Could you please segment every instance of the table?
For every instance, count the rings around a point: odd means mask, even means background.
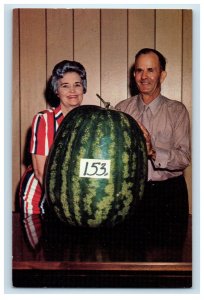
[[[70,226],[65,226],[56,219],[54,222],[49,220],[42,223],[39,216],[33,216],[25,225],[21,221],[19,213],[13,213],[13,285],[16,287],[37,287],[104,288],[188,288],[192,287],[192,234],[191,215],[189,215],[188,229],[185,238],[182,242],[174,241],[168,242],[155,239],[145,240],[140,237],[134,235],[135,231],[134,228],[119,227],[119,230],[105,229],[90,230],[84,229],[74,228]]]

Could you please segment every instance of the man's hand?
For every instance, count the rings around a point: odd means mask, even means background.
[[[150,133],[148,131],[142,124],[143,123],[137,122],[141,129],[143,133],[144,137],[146,141],[147,152],[148,156],[149,157],[154,160],[156,159],[156,153],[152,146],[151,137]]]

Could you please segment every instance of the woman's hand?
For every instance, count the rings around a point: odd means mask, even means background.
[[[150,133],[148,131],[143,125],[142,123],[138,122],[137,122],[141,129],[143,133],[144,137],[146,141],[147,152],[149,157],[154,160],[156,159],[156,153],[152,146],[151,137]]]

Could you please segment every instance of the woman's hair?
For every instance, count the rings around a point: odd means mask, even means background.
[[[164,71],[165,71],[166,67],[166,58],[158,51],[154,49],[150,48],[144,48],[140,50],[135,56],[135,61],[137,60],[139,56],[143,54],[147,54],[152,52],[156,54],[158,57],[160,64],[161,70]]]
[[[83,93],[86,93],[87,88],[87,84],[86,71],[82,64],[76,61],[62,60],[64,61],[62,61],[55,65],[54,70],[53,68],[50,84],[51,82],[51,87],[54,93],[58,92],[57,91],[58,85],[58,80],[62,78],[63,78],[64,74],[68,72],[74,72],[78,73],[81,79],[83,88]]]

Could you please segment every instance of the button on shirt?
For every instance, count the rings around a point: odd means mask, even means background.
[[[156,152],[156,161],[148,160],[148,180],[159,181],[178,176],[183,174],[184,169],[190,164],[190,126],[189,115],[187,109],[181,102],[175,100],[171,100],[161,95],[160,95],[148,105],[151,112],[150,122],[147,129],[151,135],[151,139],[153,147]],[[142,100],[141,96],[137,95],[128,99],[124,100],[117,104],[115,108],[131,115],[136,120],[142,123],[143,112],[145,108],[145,104]]]

